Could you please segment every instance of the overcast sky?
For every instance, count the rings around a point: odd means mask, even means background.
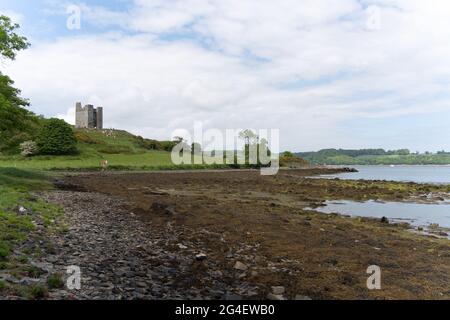
[[[48,117],[57,116],[73,123],[75,101],[104,106],[105,126],[128,130],[149,138],[168,139],[176,128],[192,129],[195,121],[202,121],[205,128],[280,128],[281,149],[296,151],[316,150],[329,147],[344,148],[382,147],[388,149],[409,148],[413,151],[450,149],[450,0],[396,0],[278,0],[103,0],[76,2],[41,0],[0,0],[0,12],[8,15],[23,26],[21,32],[29,38],[32,47],[19,55],[15,62],[1,62],[0,69],[15,80],[23,95],[31,100],[33,111]],[[75,4],[81,9],[81,29],[67,28],[67,21],[71,16],[66,9]]]

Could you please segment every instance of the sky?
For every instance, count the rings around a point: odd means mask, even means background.
[[[165,140],[170,138],[176,129],[192,130],[195,122],[201,122],[204,128],[231,129],[280,129],[280,146],[282,150],[307,151],[325,148],[378,148],[393,149],[408,148],[412,151],[450,150],[450,1],[436,0],[431,4],[422,0],[173,0],[109,0],[81,1],[31,0],[0,0],[0,14],[6,14],[21,25],[20,32],[28,38],[33,46],[19,54],[16,61],[0,61],[0,70],[12,78],[24,97],[30,99],[32,112],[50,117],[58,117],[74,124],[74,106],[77,101],[104,107],[105,126],[125,130],[149,138]]]

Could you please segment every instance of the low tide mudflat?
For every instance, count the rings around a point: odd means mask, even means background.
[[[311,179],[306,177],[316,174],[334,173],[323,169],[313,170],[284,170],[274,177],[262,177],[258,171],[126,173],[70,174],[63,179],[66,191],[56,196],[49,196],[49,200],[60,204],[70,213],[74,206],[79,206],[86,194],[94,204],[96,195],[102,198],[90,211],[85,205],[86,215],[98,215],[98,223],[104,225],[110,211],[115,209],[105,203],[104,197],[113,199],[127,218],[142,226],[135,238],[151,239],[157,232],[160,250],[164,250],[167,258],[150,259],[153,248],[143,246],[132,262],[147,270],[144,274],[162,267],[169,268],[168,274],[160,274],[161,287],[154,293],[157,277],[146,287],[142,284],[141,297],[159,298],[172,297],[171,292],[182,298],[264,298],[272,291],[271,286],[284,286],[283,297],[289,299],[302,295],[314,299],[450,299],[450,240],[410,233],[406,225],[383,223],[378,219],[345,217],[318,213],[305,209],[334,199],[401,201],[411,199],[433,200],[433,193],[438,197],[449,196],[450,186],[427,185],[408,183]],[[112,276],[102,274],[100,262],[87,259],[85,263],[88,270],[97,270],[88,277],[116,288],[116,295],[106,297],[129,297]],[[367,268],[371,265],[379,265],[382,271],[382,290],[367,290]],[[114,237],[108,237],[109,249],[101,249],[102,241],[86,246],[79,251],[98,251],[97,256],[114,254]],[[120,269],[123,261],[110,260],[107,265],[113,269]],[[107,223],[114,232],[121,232],[114,227],[115,213]],[[84,231],[78,228],[72,236],[82,240]],[[128,228],[128,238],[133,238],[133,229]],[[124,275],[133,278],[133,268]],[[117,245],[122,250],[128,239]],[[82,221],[83,212],[78,209],[77,214]],[[173,256],[184,257],[181,263]],[[65,237],[62,242],[73,241]],[[99,232],[98,238],[106,236]],[[88,291],[87,296],[96,294]]]

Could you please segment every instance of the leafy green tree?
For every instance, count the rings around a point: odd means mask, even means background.
[[[271,154],[271,152],[268,146],[268,142],[266,138],[261,138],[255,133],[251,130],[247,129],[239,132],[239,138],[244,140],[245,145],[244,148],[245,164],[250,165],[255,165],[259,167],[264,163],[264,165],[268,165],[264,162],[267,162],[266,160],[262,161],[261,155],[265,154],[268,158]]]
[[[29,47],[30,45],[25,37],[18,35],[16,32],[16,30],[21,27],[17,24],[13,23],[9,17],[2,15],[0,18],[0,55],[5,58],[9,59],[14,60],[18,51],[23,50]]]
[[[42,128],[36,141],[38,148],[40,154],[49,155],[64,155],[73,154],[77,153],[77,141],[74,134],[72,127],[64,121],[59,119],[48,119]]]
[[[33,114],[23,108],[29,105],[28,101],[20,97],[20,90],[13,87],[14,82],[7,76],[0,72],[0,152],[4,151],[18,145],[19,143],[29,139],[34,125],[34,128],[38,120]],[[18,24],[13,24],[9,18],[2,15],[0,18],[0,58],[14,60],[18,51],[26,49],[29,45],[25,37],[18,35],[15,30],[19,28]]]
[[[241,131],[239,134],[239,138],[243,139],[245,143],[246,146],[248,146],[253,143],[254,143],[258,136],[251,130],[249,129],[248,129]]]
[[[2,139],[6,139],[7,130],[12,129],[20,129],[24,126],[24,121],[28,114],[27,110],[21,107],[28,106],[28,102],[24,100],[19,97],[20,91],[12,86],[13,82],[9,77],[0,73],[0,136]]]
[[[294,156],[294,154],[293,153],[289,151],[285,151],[283,154],[284,157],[289,158],[293,158]]]

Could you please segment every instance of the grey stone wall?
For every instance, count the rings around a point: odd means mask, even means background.
[[[103,109],[102,107],[98,107],[97,109],[96,118],[96,125],[97,129],[103,129]]]
[[[77,101],[76,106],[76,115],[75,124],[76,128],[102,129],[103,129],[103,108],[100,107],[96,109],[93,105],[87,105],[83,108],[81,103]]]

